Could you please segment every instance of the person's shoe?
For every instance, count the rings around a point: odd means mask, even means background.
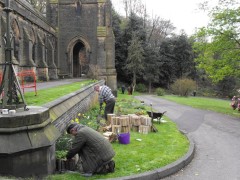
[[[107,164],[108,166],[107,170],[108,168],[108,172],[112,173],[113,171],[114,173],[115,168],[115,164],[114,160],[112,160]]]

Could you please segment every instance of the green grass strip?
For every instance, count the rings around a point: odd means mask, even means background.
[[[236,110],[233,110],[230,106],[230,100],[226,100],[210,98],[200,97],[195,97],[189,96],[191,97],[185,97],[169,95],[165,95],[160,97],[168,100],[173,101],[177,103],[182,104],[196,108],[202,109],[205,110],[210,110],[216,112],[223,113],[221,114],[226,114],[231,116],[240,118],[240,112]]]
[[[26,92],[24,95],[25,100],[28,106],[40,106],[52,101],[53,101],[65,95],[69,94],[78,90],[94,82],[95,81],[89,80],[84,80],[84,81],[72,83],[72,84],[63,85],[55,87],[44,89],[38,90],[37,92],[37,96],[35,96],[35,92]]]

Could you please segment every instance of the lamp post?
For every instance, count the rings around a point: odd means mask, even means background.
[[[22,107],[24,107],[24,110],[27,110],[25,101],[23,95],[21,91],[19,82],[16,76],[16,74],[12,61],[12,52],[13,48],[11,47],[11,43],[13,39],[13,35],[10,31],[10,12],[12,12],[12,10],[10,7],[10,0],[6,0],[5,2],[5,6],[3,10],[6,14],[6,32],[4,37],[5,45],[5,61],[2,79],[2,83],[0,86],[0,94],[2,94],[1,105],[0,103],[0,108],[5,109],[14,109]]]

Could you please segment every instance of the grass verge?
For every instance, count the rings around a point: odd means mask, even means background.
[[[94,82],[93,80],[83,80],[83,81],[65,85],[63,85],[51,88],[46,89],[38,90],[38,94],[39,95],[35,96],[35,92],[26,92],[24,95],[25,100],[27,104],[27,105],[36,106],[40,106],[47,103],[57,99],[65,95],[69,94],[78,90]]]
[[[169,95],[165,95],[160,97],[168,100],[173,101],[177,103],[182,104],[196,108],[207,110],[212,110],[210,111],[218,112],[224,114],[230,115],[231,116],[240,118],[240,112],[236,110],[233,110],[230,106],[230,101],[226,100],[210,98],[200,97],[185,97]]]

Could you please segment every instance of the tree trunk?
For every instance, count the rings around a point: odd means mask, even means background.
[[[132,81],[133,93],[135,91],[136,81],[136,72],[133,72],[133,83]]]
[[[150,94],[152,90],[151,85],[152,87],[152,83],[153,82],[149,81],[148,88],[149,94]]]

